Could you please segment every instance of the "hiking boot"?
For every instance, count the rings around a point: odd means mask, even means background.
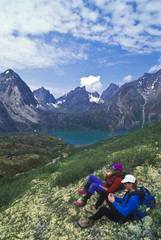
[[[94,205],[89,206],[91,207],[86,207],[85,210],[87,213],[92,213],[94,215],[97,211],[97,210]]]
[[[79,194],[86,195],[87,195],[87,192],[83,191],[85,190],[83,189],[84,190],[78,189]]]
[[[79,207],[82,207],[86,204],[82,201],[84,200],[77,200],[79,201],[75,201],[74,204]]]
[[[86,219],[85,220],[79,221],[77,222],[78,226],[82,227],[80,228],[85,228],[91,226],[93,222],[92,220]]]

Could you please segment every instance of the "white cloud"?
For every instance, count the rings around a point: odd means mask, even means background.
[[[80,17],[76,14],[72,14],[71,1],[62,3],[58,0],[54,1],[36,0],[32,1],[32,0],[25,1],[17,0],[15,5],[15,0],[2,0],[0,3],[0,21],[4,23],[1,24],[0,39],[0,69],[8,68],[15,68],[19,69],[28,68],[33,68],[54,67],[60,64],[64,64],[78,60],[83,60],[87,59],[86,49],[88,45],[80,44],[73,39],[62,38],[60,42],[60,37],[57,37],[56,32],[63,33],[67,33],[76,27]],[[56,38],[53,42],[51,37]],[[76,7],[76,1],[74,1]]]
[[[128,75],[123,78],[124,82],[130,82],[132,79],[133,78],[132,75]]]
[[[1,23],[0,38],[0,67],[14,67],[19,68],[50,67],[75,60],[82,60],[87,59],[86,46],[79,42],[79,39],[102,42],[108,45],[118,45],[129,51],[139,53],[157,51],[161,51],[161,1],[155,0],[123,0],[90,0],[86,1],[80,0],[68,0],[64,1],[56,0],[29,0],[25,1],[19,0],[0,0],[0,19]],[[69,42],[66,46],[59,41],[60,36],[64,39],[64,43]],[[54,41],[50,40],[54,35]],[[78,46],[73,48],[73,45]]]
[[[85,86],[87,91],[92,92],[99,91],[102,87],[101,81],[100,80],[100,76],[94,76],[90,75],[89,77],[84,77],[80,78],[80,85],[81,87]]]
[[[87,54],[85,53],[86,45],[80,45],[75,43],[71,41],[72,42],[72,46],[67,45],[62,43],[61,47],[59,47],[59,43],[53,42],[50,44],[45,43],[44,39],[35,38],[34,40],[23,36],[19,36],[17,37],[9,35],[7,39],[3,38],[0,39],[0,68],[6,68],[10,67],[13,68],[22,69],[26,67],[31,68],[55,67],[59,64],[64,64],[70,61],[71,62],[77,60],[83,60],[87,59]]]
[[[161,56],[158,60],[159,63],[151,67],[148,71],[150,73],[157,71],[161,69]]]

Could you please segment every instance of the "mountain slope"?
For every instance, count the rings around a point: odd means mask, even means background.
[[[38,129],[85,129],[121,131],[143,128],[143,127],[153,125],[161,120],[161,70],[153,74],[146,74],[137,80],[123,85],[119,88],[116,84],[111,84],[103,93],[101,98],[97,92],[93,93],[89,93],[84,87],[79,87],[73,90],[56,100],[48,91],[42,88],[35,94],[42,106],[40,106],[29,88],[16,73],[10,69],[0,75],[0,109],[1,113],[0,118],[0,132],[15,131],[26,131]]]
[[[96,239],[109,239],[113,240],[120,239],[138,239],[149,240],[153,239],[156,240],[160,239],[161,229],[158,221],[154,219],[158,217],[159,209],[157,205],[157,211],[153,211],[152,215],[143,219],[142,222],[133,222],[122,224],[112,222],[104,218],[98,221],[91,227],[86,229],[82,229],[77,226],[77,221],[81,219],[82,220],[89,217],[89,214],[85,213],[84,208],[76,208],[73,203],[79,197],[76,189],[82,187],[82,183],[86,182],[88,178],[84,178],[79,182],[76,185],[72,184],[66,188],[67,187],[57,188],[52,188],[51,181],[54,180],[54,175],[50,176],[50,182],[42,179],[35,179],[30,183],[30,187],[23,196],[12,204],[11,207],[0,213],[1,221],[0,223],[1,239],[25,239],[61,240],[76,239],[80,240],[85,239],[91,240]],[[143,166],[135,169],[135,173],[138,177],[139,183],[144,182],[144,184],[152,193],[156,190],[161,190],[161,186],[157,187],[158,182],[156,178],[161,182],[161,178],[156,168],[150,168],[147,172],[150,181],[152,181],[154,189],[150,187],[146,177],[141,173],[146,170]],[[90,200],[88,206],[95,203],[98,196],[95,194]],[[151,175],[154,170],[155,172],[155,176]],[[94,173],[98,176],[100,172]],[[105,169],[101,170],[105,172]],[[121,196],[123,195],[119,194],[117,195]]]
[[[62,112],[73,113],[80,113],[85,112],[89,110],[95,106],[100,102],[100,97],[98,93],[97,92],[91,93],[87,92],[85,87],[78,87],[63,96],[57,99],[57,102],[59,107],[58,111]]]
[[[111,123],[114,129],[125,129],[123,130],[134,128],[142,128],[147,125],[151,125],[161,120],[161,97],[160,99],[161,93],[161,70],[154,74],[144,74],[144,76],[134,81],[121,86],[117,92],[107,104],[107,117]]]
[[[102,99],[106,102],[108,102],[113,96],[119,88],[119,86],[113,83],[111,83],[107,89],[103,91],[102,96],[101,94],[101,99]]]
[[[15,121],[11,118],[4,105],[0,100],[0,132],[6,132],[10,131],[10,132],[14,131],[18,131],[17,125]]]
[[[137,80],[125,84],[119,88],[115,85],[111,84],[108,89],[103,92],[105,93],[100,96],[104,98],[104,104],[100,99],[97,103],[89,104],[88,95],[85,89],[81,88],[75,89],[77,91],[74,91],[60,99],[63,103],[64,109],[68,110],[71,114],[67,115],[63,117],[64,122],[67,128],[78,129],[91,129],[119,131],[123,131],[133,129],[137,129],[153,125],[161,120],[161,70],[156,73],[152,74],[146,74]],[[78,89],[82,94],[83,98],[79,97],[77,93]],[[67,97],[72,96],[66,103]]]
[[[42,88],[40,88],[36,90],[33,91],[33,93],[36,99],[40,105],[44,106],[48,107],[47,106],[51,104],[55,104],[57,102],[53,95],[48,91],[50,90],[46,90],[43,86]]]
[[[12,101],[16,104],[21,106],[22,105],[31,105],[36,106],[37,104],[37,102],[34,97],[31,91],[24,81],[20,78],[18,74],[16,74],[13,70],[9,69],[4,72],[5,73],[0,74],[0,96],[1,100],[10,104],[13,103],[10,101]]]
[[[90,240],[97,239],[110,239],[114,240],[119,239],[135,239],[156,240],[160,238],[161,232],[160,220],[161,216],[161,123],[149,128],[147,128],[129,135],[116,137],[87,147],[77,149],[73,155],[48,166],[44,166],[44,172],[42,169],[36,169],[25,174],[4,180],[0,179],[0,198],[5,207],[1,208],[0,217],[0,230],[2,239],[48,239],[52,240],[67,239],[86,239]],[[138,186],[143,185],[149,189],[156,198],[156,208],[150,212],[148,216],[139,222],[133,222],[122,224],[112,222],[104,218],[98,221],[92,226],[86,229],[82,229],[75,224],[79,219],[83,219],[89,216],[84,210],[84,208],[78,208],[72,203],[79,198],[77,189],[82,187],[87,181],[89,174],[93,173],[101,179],[106,171],[110,171],[112,165],[116,162],[120,162],[124,165],[124,170],[128,171],[136,176],[138,181]],[[95,202],[98,197],[97,193],[94,194],[88,203],[89,205]],[[124,192],[120,192],[119,196],[124,195]],[[19,196],[14,194],[19,190]],[[9,203],[8,207],[5,203]]]
[[[8,113],[8,117],[12,120],[9,121],[16,122],[17,127],[15,128],[17,129],[26,129],[30,127],[31,123],[37,123],[39,122],[39,118],[38,114],[36,110],[37,102],[34,97],[31,91],[24,81],[13,71],[13,70],[9,69],[8,70],[1,74],[0,75],[0,101],[2,102],[6,112]],[[5,125],[3,130],[7,129],[9,132],[9,128]],[[12,132],[16,129],[13,127]]]
[[[8,135],[4,134],[4,136],[0,136],[0,177],[10,176],[14,176],[15,174],[25,172],[31,169],[48,163],[67,155],[69,155],[73,148],[73,147],[66,143],[54,137],[47,134],[41,133],[34,133],[30,134],[22,134]]]

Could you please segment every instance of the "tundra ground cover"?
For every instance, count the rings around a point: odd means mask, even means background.
[[[138,182],[140,186],[144,181],[144,186],[148,188],[156,197],[157,205],[155,210],[151,211],[150,216],[145,217],[142,222],[133,222],[122,225],[110,221],[104,218],[97,222],[91,227],[87,229],[82,229],[76,225],[78,220],[89,216],[89,214],[85,213],[84,208],[77,208],[73,203],[79,196],[76,190],[83,185],[82,184],[86,182],[88,178],[84,178],[76,184],[71,184],[66,187],[53,187],[52,182],[55,178],[55,174],[51,174],[50,178],[41,180],[39,178],[32,181],[30,189],[20,198],[15,201],[6,209],[0,213],[1,222],[0,223],[0,227],[1,239],[28,239],[32,240],[37,239],[48,239],[52,240],[59,239],[132,239],[144,239],[149,240],[154,239],[158,239],[161,229],[155,215],[160,211],[161,203],[160,204],[161,196],[161,165],[159,168],[140,166],[135,168],[134,173],[137,177]],[[88,204],[92,204],[98,196],[96,193],[90,200]],[[101,170],[93,173],[99,176],[100,172],[105,171],[105,167]],[[124,192],[118,194],[123,196]],[[160,218],[161,214],[156,217]]]
[[[100,142],[100,143],[81,148],[76,149],[72,155],[58,159],[55,163],[32,170],[21,175],[0,180],[0,197],[1,201],[0,220],[0,233],[1,239],[9,240],[26,239],[34,240],[38,239],[42,240],[47,239],[51,240],[64,239],[93,240],[98,239],[139,239],[151,240],[159,239],[161,235],[161,154],[161,125],[160,123],[155,126],[126,136],[117,136],[112,139]],[[99,221],[88,229],[82,229],[77,226],[76,222],[90,215],[85,213],[84,208],[78,208],[72,203],[79,198],[77,190],[80,187],[87,181],[89,174],[93,173],[103,179],[104,172],[111,169],[111,165],[117,162],[121,162],[125,170],[134,174],[137,178],[139,186],[143,185],[149,189],[156,198],[156,208],[149,212],[148,216],[139,222],[128,223],[121,225],[117,223],[113,223],[104,218]],[[98,196],[95,194],[88,203],[89,205],[93,203]],[[17,189],[21,190],[12,198],[12,192]],[[7,193],[8,202],[5,197]],[[123,195],[124,191],[118,194]]]

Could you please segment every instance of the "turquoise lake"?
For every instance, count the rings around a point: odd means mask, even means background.
[[[67,143],[71,144],[72,145],[83,145],[92,144],[98,142],[102,140],[108,139],[114,136],[119,135],[124,135],[130,133],[128,132],[116,132],[98,131],[84,131],[66,130],[50,130],[46,131],[43,131],[46,133],[56,137],[62,140]]]

